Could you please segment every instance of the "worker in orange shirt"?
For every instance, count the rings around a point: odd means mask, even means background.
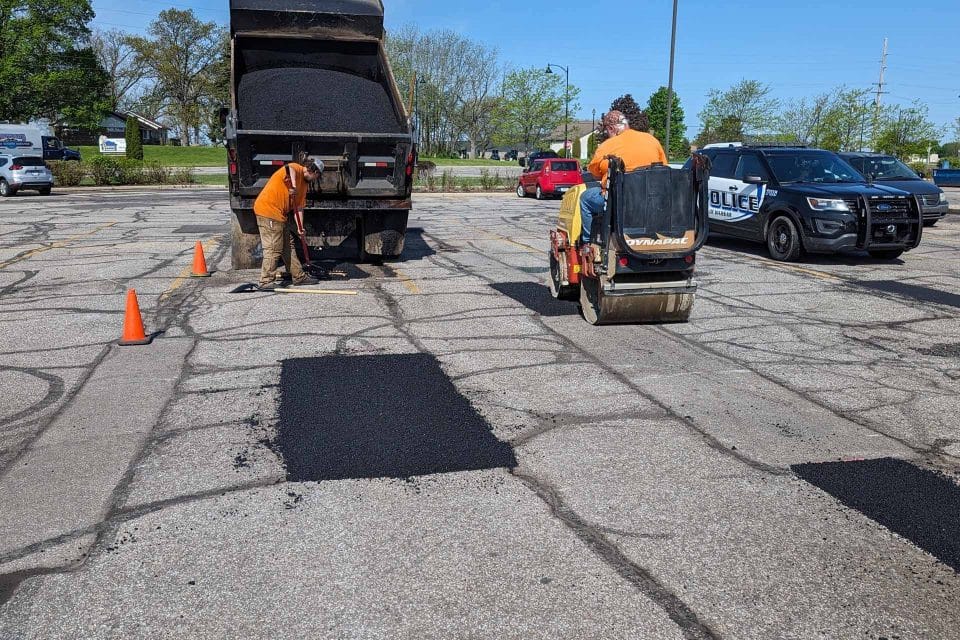
[[[290,163],[273,174],[255,201],[254,206],[263,252],[262,268],[259,286],[260,290],[271,291],[277,287],[277,271],[281,258],[296,285],[308,285],[317,284],[319,280],[305,273],[293,247],[292,230],[288,221],[289,214],[302,211],[305,206],[308,186],[320,178],[323,168],[313,160],[305,159],[303,164]]]
[[[609,162],[606,158],[612,155],[622,159],[627,171],[659,163],[666,165],[668,161],[665,153],[658,139],[648,133],[632,130],[626,117],[619,111],[609,111],[603,118],[602,125],[609,138],[598,147],[588,168],[591,174],[599,179],[602,186],[585,190],[581,195],[582,247],[589,251],[589,247],[593,217],[603,212],[605,205],[605,191]]]

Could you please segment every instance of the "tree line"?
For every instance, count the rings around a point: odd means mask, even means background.
[[[6,0],[0,4],[0,104],[0,121],[24,121],[44,117],[56,125],[96,130],[107,111],[130,111],[170,126],[185,145],[222,140],[217,113],[230,100],[229,33],[221,24],[199,20],[192,10],[167,9],[160,12],[142,36],[116,31],[92,31],[89,25],[94,16],[89,0]],[[449,30],[424,32],[411,25],[388,33],[385,47],[402,93],[413,103],[423,156],[455,155],[465,148],[470,157],[491,146],[509,146],[525,151],[544,147],[580,110],[580,89],[566,83],[559,67],[546,73],[548,59],[528,68],[514,68],[500,60],[496,48]],[[908,105],[877,105],[868,90],[840,86],[820,95],[784,102],[774,97],[770,86],[755,80],[743,80],[726,89],[711,89],[699,115],[700,131],[692,145],[741,140],[806,144],[834,150],[876,149],[904,157],[937,149],[957,156],[956,147],[940,150],[939,139],[946,133],[930,122],[927,107],[918,101]],[[633,126],[665,140],[667,89],[660,86],[642,108],[629,93],[616,99],[610,106],[627,114]],[[670,156],[683,157],[690,149],[680,98],[673,94]],[[960,142],[960,117],[951,132]]]
[[[726,90],[714,89],[708,93],[708,101],[700,113],[701,131],[693,142],[697,147],[713,142],[738,141],[773,142],[803,144],[835,151],[854,151],[868,149],[889,153],[902,158],[912,155],[925,155],[930,151],[940,151],[940,139],[946,133],[930,121],[927,106],[917,100],[908,106],[896,105],[878,105],[870,90],[840,86],[811,98],[802,98],[785,103],[773,97],[771,87],[756,80],[742,80]],[[954,134],[960,139],[960,117]]]

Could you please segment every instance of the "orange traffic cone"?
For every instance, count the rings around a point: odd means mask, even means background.
[[[118,343],[123,346],[142,345],[149,344],[151,340],[145,334],[137,297],[135,290],[131,289],[127,293],[126,306],[122,338]]]
[[[211,275],[207,269],[202,244],[200,241],[196,241],[191,277],[210,277]]]

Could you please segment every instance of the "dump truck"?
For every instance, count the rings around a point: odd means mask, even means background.
[[[337,247],[355,239],[361,260],[375,262],[400,256],[403,249],[417,153],[412,124],[384,51],[384,12],[381,0],[230,0],[231,64],[230,104],[221,111],[227,150],[230,203],[234,214],[232,264],[234,270],[258,267],[261,253],[253,203],[274,172],[305,154],[323,163],[323,177],[309,189],[304,217],[307,245],[312,248]]]

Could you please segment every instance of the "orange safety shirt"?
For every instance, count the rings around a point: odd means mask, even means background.
[[[598,147],[588,168],[591,174],[599,178],[604,190],[606,184],[609,162],[606,158],[612,155],[623,159],[627,172],[656,163],[668,164],[667,158],[658,139],[648,133],[627,129],[617,136],[608,139]]]
[[[304,175],[306,171],[302,165],[295,163],[291,163],[275,171],[255,201],[254,206],[254,211],[256,215],[286,222],[289,213],[295,210],[303,209],[306,203],[306,197],[308,185]],[[292,186],[289,174],[291,168],[296,178],[296,190],[294,195],[289,194]]]

